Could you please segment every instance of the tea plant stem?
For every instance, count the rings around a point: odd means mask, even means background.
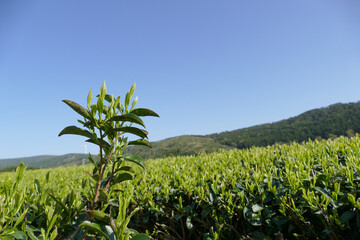
[[[101,184],[101,183],[103,176],[102,166],[103,162],[103,137],[101,129],[100,132],[100,160],[99,173],[101,173],[101,174],[97,183],[96,188],[95,195],[91,209],[94,209],[99,197],[99,192]],[[107,166],[104,166],[104,170],[106,167]]]
[[[104,192],[107,192],[109,186],[111,182],[114,175],[115,165],[115,161],[112,168],[111,174],[107,182],[106,187],[105,186]],[[121,132],[119,131],[114,142],[114,148],[115,148],[116,145],[119,138],[121,134]],[[114,151],[114,149],[110,152],[110,153],[106,163],[106,165],[108,164]],[[103,172],[102,175],[104,172],[103,170]]]

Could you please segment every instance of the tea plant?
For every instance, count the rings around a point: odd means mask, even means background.
[[[120,96],[116,98],[107,94],[105,81],[100,90],[96,104],[91,104],[93,97],[91,89],[87,98],[87,109],[70,100],[63,101],[76,112],[84,118],[78,121],[84,127],[70,126],[65,128],[59,133],[59,137],[66,134],[80,135],[86,137],[88,142],[98,145],[100,161],[95,162],[90,154],[88,158],[94,167],[92,172],[87,174],[92,178],[90,191],[85,195],[87,199],[83,199],[83,210],[75,212],[69,220],[79,223],[74,232],[69,235],[72,238],[89,235],[93,238],[99,236],[109,239],[128,239],[131,233],[135,233],[132,239],[139,239],[143,235],[127,229],[127,225],[129,218],[125,216],[128,200],[113,198],[112,190],[114,186],[122,182],[133,179],[133,168],[126,163],[131,162],[145,169],[145,165],[144,161],[141,157],[133,155],[124,155],[123,153],[127,146],[132,145],[142,145],[150,147],[150,143],[146,140],[148,132],[136,126],[146,127],[143,121],[140,117],[149,116],[159,117],[154,111],[143,108],[135,108],[138,98],[134,98],[130,107],[130,102],[135,90],[135,83],[130,89],[125,98],[124,105],[120,104]],[[139,140],[128,141],[127,133],[139,137]],[[84,219],[78,222],[77,219]],[[55,201],[59,202],[54,196]],[[109,104],[105,105],[105,101]],[[67,211],[64,206],[64,211]],[[133,211],[130,216],[134,214]]]

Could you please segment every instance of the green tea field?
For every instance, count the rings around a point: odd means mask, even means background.
[[[154,239],[358,239],[360,235],[360,196],[359,192],[360,180],[360,138],[357,136],[350,139],[341,137],[335,140],[317,141],[300,144],[280,145],[244,150],[219,151],[218,153],[148,160],[145,171],[134,165],[134,181],[122,181],[110,190],[111,198],[103,207],[103,216],[95,216],[99,223],[96,227],[103,229],[103,235],[92,236],[98,239],[115,239],[109,227],[104,227],[101,220],[112,215],[122,215],[123,221],[135,209],[128,224],[128,230],[141,232]],[[65,239],[69,237],[64,234],[83,220],[87,207],[82,199],[87,197],[91,198],[93,189],[89,187],[94,180],[85,173],[92,170],[90,166],[21,171],[20,166],[16,173],[0,173],[0,239]],[[130,204],[126,212],[127,199]]]

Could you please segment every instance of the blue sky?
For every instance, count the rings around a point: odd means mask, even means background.
[[[0,158],[8,158],[50,154],[82,153],[86,150],[96,153],[96,148],[90,145],[85,146],[83,138],[74,136],[56,136],[66,126],[76,124],[77,115],[60,100],[71,99],[85,106],[88,92],[91,87],[96,93],[105,80],[109,93],[123,96],[133,83],[137,84],[135,95],[139,97],[138,107],[148,107],[159,113],[160,119],[145,119],[150,141],[156,141],[175,136],[187,134],[207,134],[237,129],[288,118],[314,108],[324,107],[337,102],[356,102],[360,100],[360,1],[351,0],[257,1],[214,1],[210,0],[184,1],[153,0],[149,1],[91,1],[87,0],[69,1],[15,1],[5,0],[0,2],[0,100],[1,104],[0,127]]]

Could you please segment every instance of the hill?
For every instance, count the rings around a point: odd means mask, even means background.
[[[360,132],[360,102],[343,104],[341,103],[334,104],[323,108],[311,110],[291,118],[272,123],[263,124],[251,127],[230,131],[202,136],[183,136],[167,139],[152,143],[153,148],[149,150],[145,147],[137,146],[129,148],[126,153],[139,155],[146,158],[151,158],[162,157],[172,155],[185,155],[196,154],[200,152],[213,152],[221,148],[227,149],[232,148],[239,148],[237,149],[249,148],[253,146],[266,146],[278,143],[300,142],[309,140],[334,138],[341,135],[350,137]]]
[[[327,107],[311,110],[291,118],[272,123],[263,124],[246,128],[201,136],[190,136],[192,135],[179,136],[151,143],[153,148],[139,146],[129,147],[124,154],[130,154],[139,155],[145,158],[154,158],[183,155],[194,155],[203,152],[208,153],[218,151],[218,149],[227,149],[236,148],[238,149],[249,148],[253,146],[266,146],[278,143],[300,142],[309,140],[334,138],[341,135],[347,136],[351,137],[360,132],[360,102],[343,104],[341,103],[334,104]],[[22,161],[30,167],[46,168],[51,167],[81,165],[84,158],[86,163],[88,163],[87,154],[68,154],[60,156],[53,156],[49,155],[21,158],[0,160],[0,169],[12,166],[16,166]]]
[[[126,150],[125,154],[133,154],[148,158],[153,158],[173,156],[184,155],[194,155],[202,152],[209,153],[217,151],[219,149],[229,149],[233,148],[233,147],[219,143],[214,139],[210,137],[199,136],[183,135],[185,136],[180,136],[166,139],[161,141],[151,143],[152,148],[138,146],[134,147],[130,147]]]
[[[39,168],[46,168],[64,166],[69,166],[82,165],[84,159],[85,164],[89,163],[87,159],[88,155],[86,154],[68,154],[59,156],[49,155],[45,155],[29,157],[22,158],[2,159],[0,161],[0,169],[6,168],[12,166],[16,166],[21,162],[22,162],[30,167]]]

